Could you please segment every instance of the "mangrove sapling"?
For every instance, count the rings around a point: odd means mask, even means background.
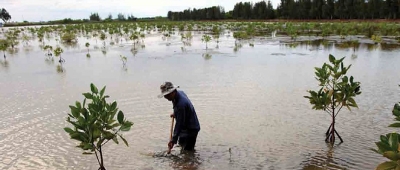
[[[24,44],[25,45],[29,45],[30,37],[28,35],[24,34],[22,36],[22,40]]]
[[[127,59],[127,57],[125,56],[120,55],[120,58],[123,64],[123,67],[126,67]]]
[[[61,57],[62,52],[63,53],[64,52],[62,48],[58,47],[55,49],[54,50],[54,54],[56,57],[60,57],[59,62],[61,64],[66,61]]]
[[[318,110],[322,110],[326,112],[332,117],[332,121],[326,133],[326,137],[325,141],[334,144],[335,140],[335,134],[339,137],[340,141],[344,142],[335,128],[335,119],[337,115],[344,106],[350,110],[352,109],[349,107],[354,107],[358,108],[358,106],[354,99],[356,96],[361,94],[360,87],[360,82],[355,82],[353,76],[349,77],[345,75],[350,68],[352,66],[344,67],[343,61],[345,57],[338,60],[332,55],[329,55],[329,63],[324,63],[321,68],[316,67],[315,70],[316,70],[315,74],[321,88],[317,91],[309,90],[310,96],[303,96],[308,99],[311,105],[313,106],[312,109]]]
[[[89,48],[90,44],[91,43],[87,42],[85,44],[86,49],[87,47],[88,53],[89,55]]]
[[[133,41],[133,50],[136,50],[136,46],[138,38],[139,38],[136,32],[135,32],[131,34],[129,38],[130,38],[131,41]]]
[[[400,160],[400,153],[399,146],[400,134],[393,132],[395,133],[389,133],[385,135],[381,135],[380,137],[380,141],[375,143],[378,148],[379,149],[370,149],[381,155],[391,160],[387,161],[378,165],[376,169],[377,170],[400,169],[400,165],[398,163]],[[400,126],[400,102],[395,104],[392,110],[392,113],[395,118],[396,123],[392,123],[389,127],[399,128]]]
[[[106,47],[106,42],[105,41],[107,37],[106,37],[105,33],[101,33],[100,38],[103,42],[103,46],[104,50]]]
[[[207,47],[208,42],[212,41],[211,40],[211,37],[208,35],[203,35],[202,40],[202,41],[206,43],[206,50],[208,49],[208,45]]]
[[[3,51],[4,55],[4,59],[6,59],[5,51],[10,47],[10,43],[5,39],[0,39],[0,50]]]
[[[215,34],[214,33],[213,38],[216,42],[217,43],[216,47],[218,50],[219,46],[219,41],[220,33],[219,32]]]
[[[123,112],[117,108],[117,102],[107,103],[106,99],[110,97],[108,95],[104,95],[105,91],[105,86],[99,91],[95,85],[90,84],[91,92],[83,93],[84,99],[82,104],[76,100],[75,106],[69,106],[71,110],[71,114],[68,114],[67,121],[73,125],[73,128],[65,127],[64,130],[69,134],[71,138],[80,142],[78,147],[84,150],[83,154],[95,154],[99,166],[99,170],[105,170],[103,152],[104,154],[103,146],[112,140],[117,144],[119,144],[118,137],[124,142],[126,146],[129,146],[127,140],[122,136],[121,132],[130,130],[133,123],[127,120],[126,119]],[[87,100],[91,103],[86,104]]]
[[[52,52],[50,51],[53,51],[53,47],[49,45],[45,45],[43,49],[46,50],[47,50],[47,52],[46,56],[51,57],[52,56]]]

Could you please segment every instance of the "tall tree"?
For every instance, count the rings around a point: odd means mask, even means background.
[[[89,16],[90,21],[101,21],[101,19],[98,14],[99,13],[91,13],[90,18]]]
[[[5,23],[11,19],[11,15],[8,13],[6,9],[2,8],[0,11],[0,17]]]

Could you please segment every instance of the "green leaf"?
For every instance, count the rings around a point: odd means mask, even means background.
[[[71,110],[71,112],[74,117],[74,118],[78,118],[80,115],[80,110],[74,106],[69,106]]]
[[[400,116],[400,110],[396,108],[396,105],[398,104],[396,104],[392,111],[393,115],[396,116]]]
[[[391,151],[392,149],[388,143],[378,142],[376,142],[376,144],[380,152],[383,153],[387,151]]]
[[[89,99],[93,99],[93,95],[90,93],[84,93],[82,94],[86,97],[85,98]]]
[[[397,152],[399,140],[398,139],[398,134],[396,133],[391,133],[389,139],[389,145],[391,146],[392,150],[396,150]]]
[[[70,134],[75,132],[75,131],[68,127],[65,127],[64,129],[67,133],[71,133]]]
[[[84,150],[94,149],[93,148],[93,146],[91,144],[87,143],[85,143],[82,148]]]
[[[97,94],[98,92],[98,90],[96,86],[92,83],[90,84],[92,85],[90,85],[92,93]]]
[[[76,107],[80,110],[82,107],[80,103],[81,102],[76,101]]]
[[[95,140],[101,136],[101,131],[99,129],[95,128],[93,131],[93,139]]]
[[[103,96],[106,88],[106,86],[105,86],[101,89],[100,94],[100,96]]]
[[[353,106],[358,108],[358,106],[353,98],[349,97],[351,98],[348,98],[348,100]]]
[[[329,57],[329,61],[332,63],[336,62],[335,61],[335,57],[334,56],[330,54]]]
[[[104,138],[109,140],[115,137],[115,133],[114,135],[113,133],[106,131],[101,132],[103,133],[103,136]]]
[[[390,127],[400,127],[400,123],[394,123],[390,125],[388,126]]]
[[[117,103],[114,101],[111,105],[110,111],[111,110],[115,110],[117,107]]]
[[[396,168],[397,164],[396,162],[392,161],[386,161],[388,162],[381,163],[381,164],[377,166],[376,170],[390,170]]]
[[[90,152],[83,152],[82,154],[86,155],[90,155],[94,153]]]
[[[129,146],[127,141],[122,135],[118,134],[119,136],[123,141],[128,148]]]
[[[370,148],[370,150],[375,152],[376,153],[381,154],[379,151],[373,148]]]
[[[385,152],[384,152],[383,156],[393,161],[396,161],[400,159],[400,155],[397,153],[393,151],[387,151]]]
[[[380,138],[381,141],[387,143],[388,143],[388,139],[389,141],[388,137],[384,136],[386,135],[381,135]]]
[[[117,121],[118,119],[119,124],[123,124],[124,122],[124,115],[122,111],[119,111],[117,117]]]
[[[121,125],[121,131],[129,131],[131,127],[133,124],[132,122],[126,121],[125,120],[124,124]]]
[[[111,139],[117,144],[119,144],[117,137],[116,135],[115,137]]]

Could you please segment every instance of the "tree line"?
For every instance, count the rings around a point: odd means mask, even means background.
[[[215,6],[207,8],[198,9],[194,8],[175,12],[169,11],[166,17],[170,20],[176,21],[185,20],[210,20],[233,19],[315,19],[400,19],[400,0],[281,0],[281,1],[277,8],[274,8],[270,0],[266,1],[261,1],[256,3],[248,2],[242,2],[236,3],[233,10],[225,12],[224,8],[220,6]]]
[[[119,13],[115,19],[115,20],[122,21],[135,21],[138,19],[135,17],[131,14],[132,15],[125,15],[127,16],[123,15],[125,14]],[[89,20],[92,21],[102,21],[102,20],[99,15],[98,13],[91,13],[90,17],[89,15]],[[105,17],[105,21],[112,21],[113,19],[112,13],[111,15],[110,13],[106,19]]]

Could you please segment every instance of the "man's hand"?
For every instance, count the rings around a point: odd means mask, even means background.
[[[172,118],[176,118],[174,116],[174,113],[170,114],[171,119]]]
[[[171,140],[168,144],[169,151],[170,150],[173,148],[174,144]]]

